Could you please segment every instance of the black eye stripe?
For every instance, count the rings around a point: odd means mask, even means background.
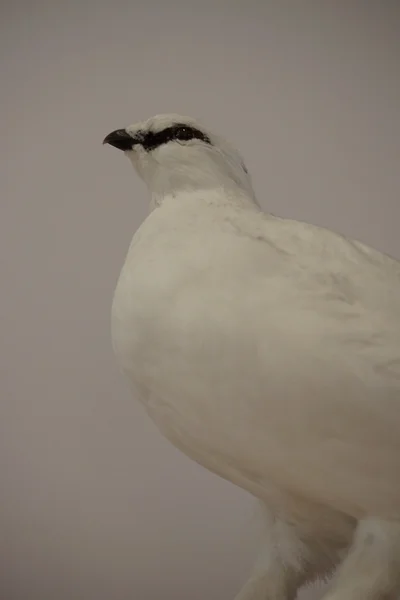
[[[145,150],[149,151],[153,150],[159,146],[175,140],[186,141],[193,139],[198,139],[208,144],[211,144],[210,140],[206,134],[195,128],[181,123],[183,124],[176,124],[158,132],[152,132],[150,131],[144,134],[143,140],[141,142]]]

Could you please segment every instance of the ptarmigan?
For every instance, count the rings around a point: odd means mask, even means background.
[[[264,213],[257,202],[243,159],[228,143],[189,118],[163,114],[109,134],[103,141],[125,152],[151,193],[151,212],[134,236],[117,285],[112,308],[112,339],[117,360],[158,428],[175,446],[208,469],[248,491],[262,502],[267,528],[257,565],[236,600],[293,600],[301,584],[336,571],[327,599],[333,600],[392,600],[400,590],[400,263],[387,255],[326,229]]]

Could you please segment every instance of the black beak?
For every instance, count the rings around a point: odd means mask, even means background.
[[[132,150],[133,145],[138,142],[127,133],[125,129],[119,129],[112,132],[105,137],[102,144],[108,144],[118,149],[123,151],[127,151]]]

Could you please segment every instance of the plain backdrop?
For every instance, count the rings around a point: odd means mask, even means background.
[[[1,186],[0,255],[1,259],[0,548],[0,596],[1,600],[232,600],[247,576],[255,552],[258,526],[253,500],[242,491],[201,469],[163,440],[129,392],[115,365],[110,346],[109,315],[113,291],[130,239],[147,213],[147,194],[123,155],[100,143],[108,132],[159,113],[175,112],[200,118],[239,147],[251,172],[261,204],[275,213],[328,226],[399,257],[400,121],[400,7],[397,0],[221,1],[22,0],[0,6]],[[317,597],[316,590],[305,593],[304,598]]]

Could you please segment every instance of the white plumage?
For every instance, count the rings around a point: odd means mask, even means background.
[[[264,545],[252,576],[237,598],[241,600],[293,600],[299,585],[337,569],[329,600],[391,600],[400,590],[400,263],[391,257],[325,229],[261,212],[241,157],[229,144],[190,119],[172,115],[163,115],[108,135],[104,141],[125,151],[151,192],[151,213],[134,236],[115,293],[112,311],[113,345],[119,364],[162,433],[177,447],[205,467],[245,489],[261,501],[267,526]]]

